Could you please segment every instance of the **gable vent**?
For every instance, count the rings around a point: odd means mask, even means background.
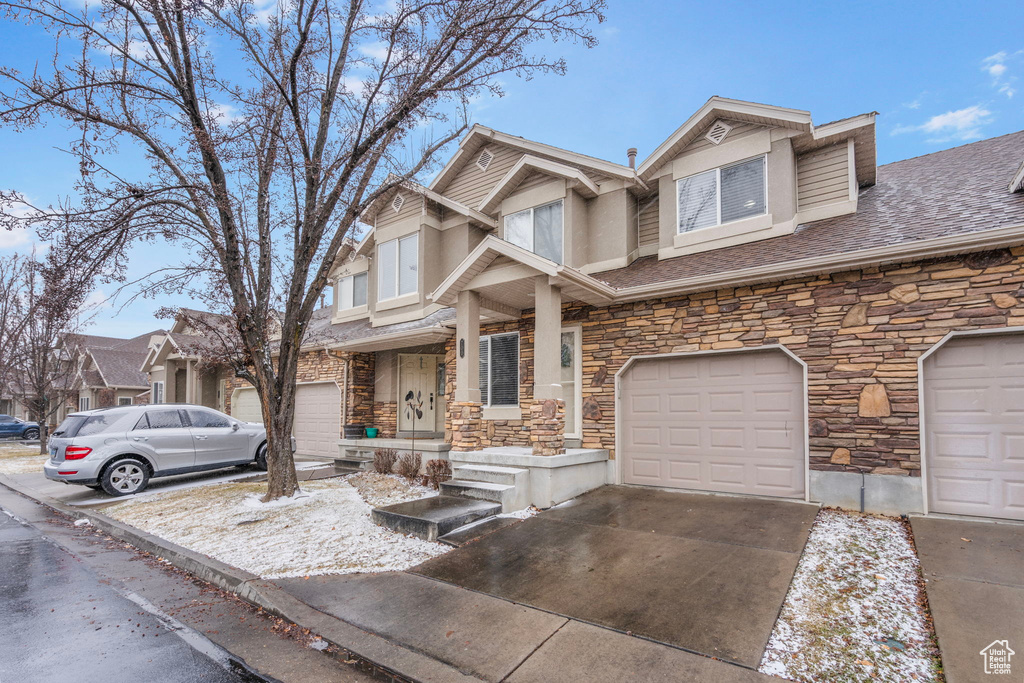
[[[404,204],[405,200],[404,196],[400,194],[396,194],[391,203],[392,208],[396,213],[399,212]]]
[[[722,142],[727,135],[733,128],[724,122],[719,120],[712,125],[704,137],[714,144],[717,145]]]
[[[476,162],[477,166],[482,170],[486,171],[495,156],[488,149],[484,149],[481,153]]]

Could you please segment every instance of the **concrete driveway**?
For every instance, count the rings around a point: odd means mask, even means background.
[[[684,493],[634,487],[607,486],[519,524],[500,530],[411,570],[415,573],[583,622],[591,623],[751,668],[758,665],[789,586],[818,507],[814,505],[786,501]]]
[[[927,517],[913,517],[911,523],[926,585],[926,591],[941,652],[946,679],[950,683],[986,679],[982,650],[995,641],[1007,641],[1010,648],[1019,654],[1011,658],[1011,675],[994,677],[1018,681],[1024,678],[1024,535],[1024,524]]]

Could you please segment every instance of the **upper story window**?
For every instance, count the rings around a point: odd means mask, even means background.
[[[718,225],[766,213],[766,156],[755,158],[682,178],[677,181],[678,214],[678,232],[682,233]]]
[[[516,406],[519,402],[519,334],[515,332],[480,337],[479,354],[479,375],[482,405],[487,406]]]
[[[351,309],[367,305],[367,275],[365,272],[341,278],[338,283],[338,310],[344,310]]]
[[[382,301],[417,292],[418,288],[418,233],[383,243],[377,246],[378,262],[377,266],[378,276],[378,300]]]
[[[506,241],[526,249],[559,264],[563,263],[563,199],[551,203],[510,214],[504,218],[505,236]]]

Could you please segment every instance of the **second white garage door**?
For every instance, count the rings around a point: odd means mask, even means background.
[[[935,512],[1024,520],[1024,333],[993,335],[969,335],[952,339],[925,360],[923,370],[926,431],[926,458],[929,510]]]
[[[293,432],[296,439],[297,454],[331,457],[337,456],[340,433],[340,390],[334,382],[324,383],[298,384],[296,394],[296,405]],[[262,422],[259,401],[254,388],[243,388],[235,391],[232,398],[232,415],[240,420]]]
[[[765,350],[655,358],[635,361],[623,376],[619,404],[624,483],[667,487],[797,498],[805,497],[805,402],[802,366],[780,350]]]

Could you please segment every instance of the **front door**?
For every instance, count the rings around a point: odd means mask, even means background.
[[[436,420],[442,399],[437,392],[437,367],[440,356],[428,354],[399,354],[398,430],[405,432],[434,432],[436,428]]]

